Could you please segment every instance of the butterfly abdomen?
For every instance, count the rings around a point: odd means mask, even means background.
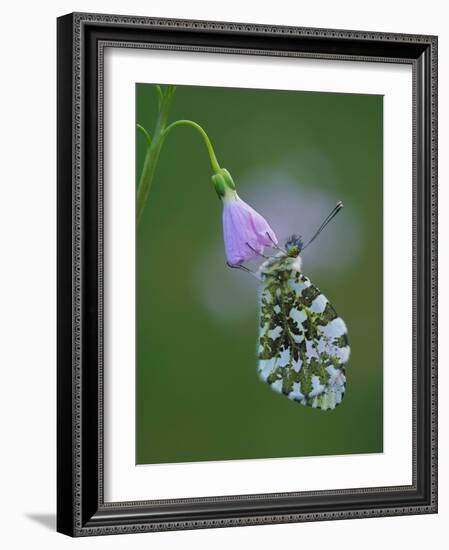
[[[260,322],[258,356],[259,360],[258,371],[262,380],[270,385],[272,389],[299,403],[324,410],[333,409],[342,401],[346,387],[345,367],[350,355],[346,325],[326,298],[297,267],[301,263],[295,263],[296,259],[282,257],[265,263],[261,271],[263,284],[260,297]]]

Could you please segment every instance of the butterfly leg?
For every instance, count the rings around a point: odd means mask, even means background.
[[[246,245],[254,252],[258,255],[264,258],[265,259],[269,259],[269,257],[259,252],[247,242],[246,241]]]
[[[250,274],[256,278],[258,280],[260,280],[260,278],[256,273],[245,266],[241,265],[235,265],[231,264],[228,262],[226,262],[226,264],[229,268],[236,269],[240,269]]]
[[[274,248],[282,252],[287,255],[287,253],[283,248],[279,247],[277,243],[275,243],[271,236],[267,231],[266,234],[269,239],[272,243],[273,248]]]

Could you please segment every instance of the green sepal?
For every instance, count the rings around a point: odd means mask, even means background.
[[[222,198],[225,196],[227,188],[233,191],[235,191],[236,188],[231,175],[230,175],[229,171],[221,167],[212,177],[212,181],[215,189],[219,197]]]

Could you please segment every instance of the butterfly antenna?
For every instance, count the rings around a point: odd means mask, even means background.
[[[343,207],[343,202],[339,201],[320,226],[317,230],[313,236],[303,248],[302,250],[303,250],[309,246],[318,236],[322,231],[328,224],[338,213]]]

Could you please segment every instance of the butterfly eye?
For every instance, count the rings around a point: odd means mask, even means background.
[[[286,249],[289,256],[296,257],[301,251],[303,247],[303,242],[301,236],[293,235],[288,238],[288,239],[285,244]]]

